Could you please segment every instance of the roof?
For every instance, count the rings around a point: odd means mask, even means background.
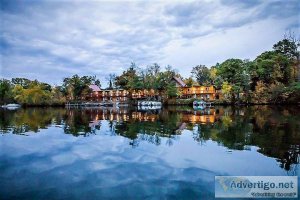
[[[89,88],[92,89],[93,92],[97,92],[102,90],[99,88],[99,86],[92,84],[94,85],[90,85]]]
[[[173,77],[176,82],[182,87],[185,87],[187,85],[182,81],[183,80],[179,78],[174,76],[175,77]]]

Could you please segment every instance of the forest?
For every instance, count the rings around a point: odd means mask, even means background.
[[[166,98],[174,98],[181,94],[171,80],[175,76],[181,78],[189,87],[197,85],[213,85],[221,94],[220,98],[214,103],[225,104],[267,104],[300,103],[300,58],[299,50],[300,42],[292,36],[285,37],[273,45],[273,49],[262,53],[253,60],[231,58],[224,61],[213,66],[198,65],[191,68],[190,76],[185,78],[180,75],[177,70],[169,66],[163,68],[156,63],[145,67],[139,66],[133,63],[119,75],[111,74],[106,78],[107,80],[108,89],[119,88],[127,89],[129,92],[139,89],[152,89],[159,92]],[[0,80],[0,104],[15,103],[19,103],[23,105],[49,105],[53,106],[58,105],[63,105],[68,101],[81,101],[84,97],[90,93],[89,84],[95,84],[101,87],[100,81],[94,76],[85,76],[73,75],[72,77],[64,78],[61,85],[55,86],[36,80],[30,80],[26,78],[12,78],[11,80],[3,79]]]

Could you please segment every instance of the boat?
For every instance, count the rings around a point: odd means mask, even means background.
[[[115,105],[113,103],[109,102],[105,102],[105,104],[104,102],[102,106],[107,107],[113,107]]]
[[[161,109],[162,105],[162,103],[157,101],[138,101],[138,110],[156,110]]]
[[[138,106],[152,106],[155,107],[153,106],[161,107],[162,105],[162,103],[158,101],[138,101]]]
[[[160,110],[161,108],[161,106],[138,106],[138,110],[144,111],[149,110]]]
[[[207,103],[205,101],[201,100],[195,100],[193,103],[193,108],[196,110],[202,110],[206,108],[207,107]]]
[[[0,107],[8,109],[9,110],[15,110],[21,107],[21,105],[19,104],[6,104],[8,105],[3,105]]]

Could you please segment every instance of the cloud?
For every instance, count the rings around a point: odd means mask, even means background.
[[[250,57],[259,50],[266,49],[260,44],[254,41],[269,41],[263,44],[268,48],[280,38],[288,28],[299,31],[299,6],[296,1],[189,1],[185,3],[177,1],[168,2],[160,1],[153,2],[137,1],[120,2],[94,1],[1,1],[1,34],[0,38],[1,46],[1,76],[6,78],[17,77],[25,77],[49,82],[55,84],[60,84],[63,78],[76,73],[80,75],[97,75],[103,82],[109,73],[114,73],[118,74],[133,61],[142,66],[156,62],[162,65],[171,64],[182,71],[189,72],[193,66],[202,62],[206,64],[221,62],[220,56],[212,56],[216,50],[220,54],[241,56],[235,49],[241,50],[245,38],[251,38],[257,46],[251,46],[252,49],[246,48]],[[272,35],[267,35],[273,30],[263,30],[262,23],[265,27],[276,29],[277,33]],[[189,60],[177,60],[188,53]],[[260,35],[253,35],[257,29],[263,33]],[[234,41],[230,44],[225,42],[234,37]],[[230,46],[222,47],[224,43]],[[199,59],[198,51],[202,53]],[[236,33],[243,32],[243,36]],[[219,41],[214,44],[210,41]],[[188,76],[188,72],[183,75]]]

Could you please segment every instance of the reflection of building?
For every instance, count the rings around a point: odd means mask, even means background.
[[[183,122],[198,123],[204,124],[209,123],[214,123],[216,121],[216,117],[217,118],[215,109],[204,109],[206,110],[198,111],[193,111],[187,112],[189,111],[184,112],[183,117],[182,115],[182,120]]]
[[[128,121],[130,118],[128,111],[125,109],[117,109],[119,110],[113,109],[86,109],[85,112],[85,114],[89,115],[90,117],[89,116],[90,121],[94,122],[103,120],[114,121],[118,121],[116,122],[123,121]]]
[[[130,111],[126,109],[87,109],[83,112],[88,115],[91,122],[93,123],[98,121],[105,120],[121,122],[131,122],[135,121],[144,122],[155,122],[161,120],[162,115],[158,113],[148,112]],[[214,123],[217,119],[216,109],[207,109],[200,111],[181,111],[177,110],[176,113],[179,114],[179,118],[177,118],[178,122],[183,123],[181,122],[188,123],[198,123],[205,124]],[[167,115],[173,115],[174,113],[173,111]]]
[[[187,114],[185,115],[184,115],[182,119],[184,122],[199,123],[205,124],[208,123],[214,123],[216,119],[215,120],[215,115],[197,115],[191,114]]]
[[[154,122],[154,121],[158,120],[159,116],[156,114],[151,114],[153,113],[147,114],[149,113],[136,112],[132,112],[132,119],[140,121],[150,121]]]
[[[85,99],[89,101],[100,102],[126,102],[129,98],[136,99],[147,99],[153,97],[160,99],[161,96],[159,92],[152,89],[146,89],[134,90],[130,92],[124,89],[101,89],[96,85],[90,85],[91,93]],[[214,86],[197,86],[187,87],[185,83],[178,77],[174,77],[172,81],[175,85],[179,92],[178,98],[186,99],[190,98],[194,98],[203,99],[207,101],[211,101],[215,100],[216,96],[216,91]]]

